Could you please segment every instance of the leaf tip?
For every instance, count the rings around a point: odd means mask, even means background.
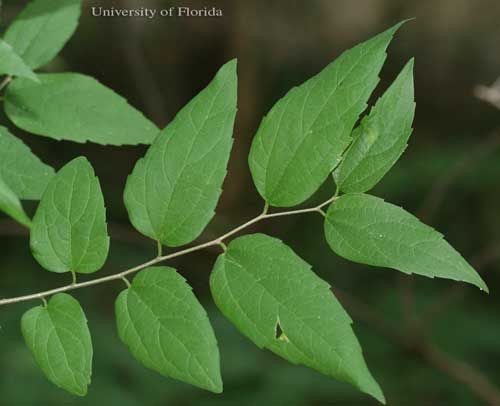
[[[37,75],[33,72],[32,72],[26,77],[28,78],[34,82],[38,84],[42,83],[41,82]]]
[[[72,394],[80,397],[84,397],[86,396],[88,392],[88,388],[87,386],[83,386],[83,387],[71,390],[67,389],[66,390]]]
[[[395,24],[391,27],[386,30],[381,34],[385,34],[388,35],[391,37],[393,36],[395,32],[399,30],[400,27],[410,21],[414,20],[415,18],[416,17],[412,17],[401,21]]]
[[[89,167],[92,169],[92,167],[88,159],[84,156],[78,156],[67,163],[66,163],[64,167],[69,167],[75,165],[81,165]]]
[[[219,72],[220,74],[231,75],[235,76],[236,75],[237,67],[237,58],[233,58],[227,62],[220,68]]]
[[[471,267],[470,269],[472,269],[473,273],[473,279],[464,279],[464,281],[470,283],[479,288],[479,289],[487,294],[490,294],[489,289],[486,283],[475,269]]]
[[[219,376],[217,380],[210,385],[210,387],[206,388],[211,392],[216,394],[220,394],[223,393],[223,384],[221,379],[220,376]]]
[[[386,399],[384,394],[380,386],[373,376],[368,371],[368,375],[363,380],[359,380],[355,386],[361,391],[371,396],[375,399],[382,404],[386,405]]]
[[[377,393],[372,393],[371,395],[379,402],[384,405],[386,405],[387,404],[386,399],[383,393],[379,387]]]
[[[405,67],[405,69],[407,69],[411,71],[413,71],[415,59],[413,56],[412,58],[410,58]]]
[[[490,294],[489,289],[485,282],[480,278],[480,282],[477,285],[479,288],[487,294]]]

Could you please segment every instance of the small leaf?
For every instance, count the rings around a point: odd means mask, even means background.
[[[40,306],[31,309],[24,314],[21,321],[21,327],[24,338],[38,365],[50,381],[69,392],[79,396],[85,396],[91,379],[92,359],[93,352],[91,338],[85,315],[78,301],[68,294],[61,293],[52,297],[46,307]]]
[[[53,59],[59,52],[74,32],[77,26],[81,7],[81,0],[34,0],[23,9],[6,31],[4,40],[10,44],[18,55],[33,69],[39,68]]]
[[[88,141],[104,145],[141,144],[147,144],[153,141],[159,131],[155,125],[147,119],[137,110],[128,104],[126,100],[91,77],[74,73],[61,73],[57,74],[38,74],[39,83],[24,79],[16,79],[8,86],[5,98],[5,112],[15,125],[29,132],[58,140],[68,140],[82,143]]]
[[[369,265],[392,268],[408,274],[413,273],[430,277],[438,277],[471,283],[488,292],[487,286],[477,273],[449,243],[444,240],[443,235],[421,222],[414,216],[399,207],[373,196],[362,194],[348,194],[340,197],[329,207],[325,222],[325,232],[327,241],[334,252],[343,257],[352,261]]]
[[[2,177],[9,187],[20,199],[35,200],[39,200],[48,183],[54,175],[53,168],[45,164],[35,155],[31,151],[22,141],[13,135],[4,127],[0,127],[0,177]]]
[[[224,315],[244,334],[260,348],[266,348],[293,363],[305,365],[333,378],[350,383],[384,403],[384,397],[380,388],[371,375],[365,363],[360,346],[351,328],[352,321],[332,293],[328,284],[313,273],[310,266],[279,240],[262,234],[255,234],[237,238],[230,243],[225,253],[219,256],[210,279],[210,286],[215,302]]]
[[[262,122],[253,141],[249,157],[249,163],[254,182],[261,196],[272,205],[286,207],[298,204],[310,197],[320,186],[340,161],[342,154],[351,141],[351,131],[361,112],[365,110],[367,100],[378,82],[378,75],[386,57],[386,48],[401,23],[345,52],[321,72],[300,86],[293,89],[277,102]]]
[[[413,77],[413,58],[407,64],[390,87],[371,110],[370,114],[362,120],[361,125],[354,130],[353,135],[354,140],[341,163],[334,173],[335,180],[340,189],[345,192],[366,192],[376,185],[395,163],[404,151],[412,131],[412,123],[415,111]]]
[[[2,40],[0,40],[0,74],[4,74],[8,75],[28,78],[35,81],[39,81],[38,80],[35,74],[15,52],[9,44]]]
[[[24,225],[29,228],[31,225],[31,221],[24,211],[24,210],[19,199],[16,195],[3,180],[0,176],[0,210],[8,215],[20,223]]]
[[[220,374],[219,355],[216,339],[206,313],[192,292],[191,288],[175,269],[167,267],[150,267],[140,272],[134,279],[130,287],[119,294],[115,305],[119,337],[127,346],[135,358],[145,366],[165,376],[189,383],[216,393],[222,392],[222,383]]]
[[[107,257],[109,246],[109,239],[107,232],[104,201],[99,183],[89,162],[83,157],[79,157],[66,164],[51,181],[43,195],[39,206],[34,217],[30,237],[30,244],[34,256],[41,266],[50,271],[59,273],[66,272],[92,273],[100,269],[103,265]]]
[[[131,221],[135,228],[145,235],[168,246],[179,246],[193,241],[203,230],[212,218],[220,195],[232,144],[232,134],[236,108],[237,79],[236,74],[236,59],[223,66],[210,84],[183,108],[169,125],[163,130],[149,149],[144,158],[138,161],[126,184],[124,199]]]

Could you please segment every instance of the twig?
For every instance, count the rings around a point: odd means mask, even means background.
[[[237,227],[217,238],[207,242],[166,255],[154,258],[144,263],[115,274],[83,282],[71,284],[50,290],[27,295],[0,300],[0,306],[15,303],[46,297],[54,294],[91,286],[115,280],[122,279],[128,275],[164,261],[178,257],[213,246],[222,244],[224,240],[236,234],[242,230],[262,220],[271,218],[316,212],[320,213],[322,208],[334,201],[335,196],[317,206],[308,208],[275,213],[268,213],[264,212],[256,217]]]

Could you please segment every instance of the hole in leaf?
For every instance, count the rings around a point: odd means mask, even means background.
[[[289,342],[289,340],[285,333],[284,333],[280,324],[279,319],[276,324],[275,331],[275,339],[278,340],[286,342]]]

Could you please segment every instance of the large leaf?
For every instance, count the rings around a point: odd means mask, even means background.
[[[263,120],[253,141],[249,158],[250,167],[255,184],[259,192],[266,201],[275,206],[291,206],[301,203],[314,193],[340,161],[342,154],[351,141],[351,131],[360,114],[366,107],[366,102],[378,82],[378,75],[386,57],[386,49],[394,33],[401,24],[400,24],[345,52],[318,74],[298,87],[294,88],[278,101]]]
[[[31,221],[24,211],[24,210],[18,197],[9,187],[3,180],[3,179],[0,175],[0,210],[8,215],[20,223],[28,227],[32,226],[31,225]]]
[[[23,315],[21,323],[22,332],[27,345],[39,366],[50,381],[69,392],[79,396],[84,396],[91,379],[92,359],[93,352],[91,338],[85,315],[78,301],[68,294],[61,293],[52,297],[46,306],[38,306],[28,311]]]
[[[444,240],[443,235],[421,222],[414,216],[399,207],[373,196],[362,194],[348,194],[340,197],[329,207],[325,222],[325,232],[327,241],[334,252],[343,257],[352,261],[375,266],[392,268],[410,274],[414,273],[430,277],[438,277],[471,283],[488,292],[487,286],[477,273],[449,243]]]
[[[223,66],[210,84],[183,108],[169,125],[162,131],[148,151],[144,158],[138,161],[126,184],[124,199],[131,221],[135,228],[147,236],[169,246],[178,246],[191,242],[201,233],[213,216],[220,195],[232,144],[232,133],[236,109],[237,81],[235,59]]]
[[[351,327],[352,321],[332,293],[328,284],[313,273],[310,266],[279,240],[262,234],[256,234],[237,238],[230,243],[226,252],[217,259],[210,281],[211,290],[217,305],[227,318],[245,335],[259,347],[268,349],[293,363],[302,364],[334,378],[351,383],[356,387],[383,402],[384,397],[378,385],[372,377],[364,361],[361,349]]]
[[[118,331],[121,339],[127,346],[136,359],[147,367],[165,376],[180,380],[216,393],[222,392],[222,383],[220,374],[219,355],[216,339],[206,313],[192,292],[191,288],[175,269],[166,267],[151,267],[142,271],[135,277],[131,286],[120,294],[115,305]]]
[[[0,40],[0,74],[3,74],[28,78],[32,80],[38,81],[38,80],[35,74],[15,52],[9,44],[2,40]]]
[[[408,139],[412,131],[412,123],[415,110],[413,76],[413,58],[407,64],[390,87],[371,110],[370,114],[362,120],[361,125],[355,129],[353,133],[354,141],[347,151],[341,163],[334,174],[336,182],[340,189],[345,192],[363,192],[367,191],[377,184],[399,158],[406,148]]]
[[[0,127],[0,177],[2,177],[9,187],[20,199],[39,200],[49,181],[54,176],[54,172],[53,168],[45,164],[35,155],[31,151],[22,141],[13,135],[4,127]]]
[[[79,157],[66,164],[51,181],[43,195],[33,220],[30,238],[30,243],[33,254],[37,261],[47,270],[60,273],[67,272],[91,273],[100,269],[106,260],[109,248],[103,196],[99,183],[89,162],[83,157]]]
[[[22,58],[30,68],[35,69],[45,64],[54,58],[72,35],[77,26],[80,13],[80,0],[34,0],[25,7],[6,31],[4,38]]]
[[[128,104],[126,100],[91,77],[75,73],[62,73],[58,74],[44,74],[38,75],[40,83],[25,79],[15,79],[7,88],[5,99],[5,111],[8,117],[19,127],[29,132],[59,140],[68,140],[78,142],[84,142],[89,141],[101,144],[119,145],[126,144],[147,144],[152,142],[159,131],[155,125],[143,116],[143,114]]]

